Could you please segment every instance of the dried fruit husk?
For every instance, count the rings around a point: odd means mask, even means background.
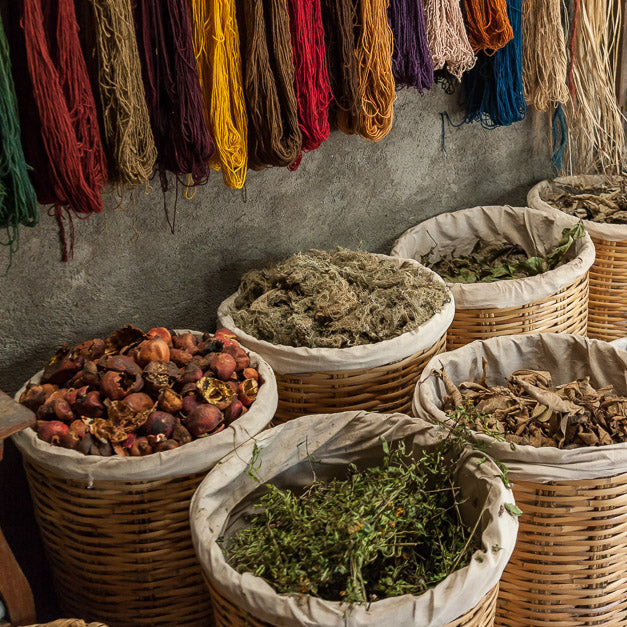
[[[491,282],[529,277],[546,272],[565,262],[572,254],[568,255],[575,240],[586,235],[582,222],[574,226],[563,229],[561,239],[555,248],[544,257],[538,256],[529,256],[521,246],[512,243],[478,240],[469,254],[455,256],[455,251],[449,256],[442,257],[435,261],[428,262],[433,250],[422,256],[421,261],[448,282],[459,283]]]
[[[530,445],[536,447],[548,446],[567,449],[588,446],[599,446],[627,441],[627,396],[619,396],[611,385],[597,389],[591,385],[589,377],[557,386],[553,384],[550,373],[546,371],[520,370],[509,375],[505,386],[487,386],[484,382],[464,382],[456,387],[443,370],[434,370],[433,375],[442,377],[446,388],[443,406],[449,417],[474,430],[507,440],[512,443]]]
[[[123,349],[136,345],[148,337],[142,330],[130,324],[127,324],[111,333],[105,340],[105,354],[111,354],[123,351]]]
[[[137,431],[146,421],[154,408],[140,412],[135,412],[120,401],[111,401],[107,399],[104,402],[107,412],[107,418],[97,418],[89,423],[90,432],[99,440],[103,442],[109,441],[112,443],[117,444],[125,441],[129,433]]]
[[[618,224],[627,224],[627,177],[621,176],[608,178],[604,183],[589,185],[581,183],[568,184],[553,182],[550,187],[541,193],[542,200],[568,214],[583,219],[599,223]]]
[[[236,397],[235,391],[226,383],[218,379],[210,377],[203,377],[197,382],[196,387],[206,402],[217,406],[220,410],[224,409],[230,405]]]

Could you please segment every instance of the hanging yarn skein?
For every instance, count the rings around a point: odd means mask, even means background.
[[[333,100],[330,107],[335,116],[338,128],[348,135],[355,134],[358,128],[360,100],[359,91],[359,69],[355,52],[355,32],[357,21],[356,0],[321,0],[322,19],[325,32],[325,40],[327,55],[327,64]]]
[[[524,119],[527,107],[524,97],[522,73],[522,0],[508,0],[508,15],[515,36],[507,45],[490,56],[483,52],[479,53],[476,66],[469,72],[464,75],[463,84],[466,97],[466,122],[480,121],[484,128],[494,128],[500,126],[506,126]]]
[[[393,48],[392,33],[387,16],[388,0],[360,0],[360,11],[359,36],[356,52],[360,74],[360,95],[361,103],[359,115],[359,134],[366,139],[373,141],[380,141],[390,132],[393,122],[393,107],[396,96],[394,78],[392,70],[392,52]]]
[[[523,78],[525,98],[528,104],[537,110],[547,112],[554,109],[557,103],[566,103],[570,97],[567,84],[567,72],[568,64],[566,44],[561,14],[562,0],[523,0]]]
[[[241,17],[238,21],[243,49],[244,89],[249,120],[249,130],[248,139],[250,168],[259,169],[268,166],[289,166],[301,155],[302,137],[298,122],[298,103],[294,88],[294,71],[290,38],[289,19],[285,0],[268,0],[264,3],[245,0],[241,4]]]
[[[190,174],[193,185],[201,185],[207,182],[210,170],[209,161],[215,150],[204,116],[203,101],[193,47],[189,17],[186,0],[135,0],[134,13],[138,50],[142,66],[145,92],[157,154],[157,162],[163,192],[168,189],[167,170],[177,175]]]
[[[21,144],[19,119],[16,96],[12,77],[8,45],[1,14],[0,16],[0,228],[6,229],[7,237],[6,241],[0,240],[0,244],[7,246],[9,251],[9,262],[7,272],[11,264],[12,255],[17,249],[19,238],[19,225],[34,227],[39,222],[39,213],[35,191],[28,177],[27,166]]]
[[[332,98],[326,60],[324,29],[322,22],[320,0],[287,0],[288,12],[290,21],[292,53],[295,76],[295,91],[298,103],[298,112],[299,124],[302,134],[302,151],[307,152],[317,149],[328,137],[330,132],[329,121],[329,104]],[[289,167],[294,170],[299,165],[301,156]]]
[[[111,180],[122,185],[146,184],[153,171],[157,155],[147,107],[135,34],[130,0],[91,0],[94,9],[97,53],[99,70],[98,80],[103,119],[103,134],[110,161]]]
[[[475,65],[476,58],[467,36],[459,0],[424,0],[425,21],[427,32],[427,39],[433,60],[434,70],[439,70],[445,67],[449,73],[459,80],[461,76]]]
[[[224,182],[228,187],[239,189],[244,186],[247,169],[247,116],[244,96],[239,37],[236,15],[235,0],[191,0],[192,34],[204,104],[205,117],[216,146],[216,152],[210,163],[215,167],[221,169]]]
[[[618,174],[622,171],[625,145],[624,117],[617,103],[614,78],[616,74],[617,51],[620,29],[620,4],[609,0],[577,0],[578,9],[571,48],[573,52],[572,73],[574,96],[566,107],[566,117],[569,134],[565,164],[566,172],[572,174],[595,173]]]
[[[469,41],[475,53],[482,51],[488,54],[492,54],[506,45],[513,37],[513,31],[507,14],[507,0],[464,0],[464,10],[466,26]]]
[[[397,86],[415,87],[421,93],[432,88],[434,79],[433,59],[428,45],[422,0],[390,0],[388,16],[393,35],[394,48],[392,61],[393,73]]]
[[[38,109],[45,149],[48,157],[54,191],[55,214],[60,227],[64,262],[72,255],[73,241],[68,254],[62,207],[67,206],[79,217],[86,217],[103,209],[100,192],[107,182],[106,164],[96,116],[96,109],[78,37],[78,30],[73,0],[25,0],[23,22],[28,65],[33,87],[33,95]],[[48,42],[47,33],[57,38]],[[71,214],[67,213],[72,234]]]

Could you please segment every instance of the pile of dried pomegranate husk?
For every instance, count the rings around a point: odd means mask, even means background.
[[[178,334],[159,326],[146,332],[127,324],[104,339],[92,339],[72,347],[62,346],[45,367],[40,383],[29,383],[19,401],[37,413],[36,430],[39,438],[49,443],[93,455],[140,456],[173,449],[193,440],[217,433],[246,412],[257,396],[259,372],[250,366],[250,359],[231,331],[219,329],[214,335],[185,332]]]
[[[586,377],[563,385],[554,385],[549,371],[519,370],[507,377],[506,385],[486,386],[486,362],[484,357],[484,373],[479,382],[464,382],[456,387],[444,370],[433,371],[443,379],[447,393],[444,399],[444,409],[450,418],[476,431],[515,443],[539,447],[548,446],[566,449],[621,443],[627,441],[627,397],[618,395],[611,384],[596,390],[590,383],[590,378]]]

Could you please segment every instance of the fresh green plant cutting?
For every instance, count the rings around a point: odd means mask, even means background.
[[[401,441],[391,449],[384,440],[384,460],[380,466],[360,470],[350,464],[346,479],[316,480],[301,494],[270,485],[248,521],[249,526],[225,541],[225,551],[229,564],[239,572],[249,572],[263,578],[280,593],[310,594],[327,600],[360,603],[406,594],[418,595],[468,563],[481,542],[477,523],[472,529],[463,522],[459,509],[462,499],[459,488],[453,483],[453,472],[459,456],[460,439],[448,438],[430,451],[423,451],[420,457],[409,455]]]
[[[575,240],[585,235],[584,223],[580,222],[570,228],[565,228],[562,232],[562,236],[555,249],[545,256],[529,256],[521,246],[507,242],[499,242],[478,240],[469,254],[457,256],[453,253],[434,262],[427,261],[432,251],[423,256],[422,262],[450,283],[464,283],[487,282],[529,277],[549,271],[563,263]]]

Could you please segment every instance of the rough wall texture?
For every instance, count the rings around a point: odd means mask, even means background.
[[[376,252],[388,252],[395,238],[409,227],[436,214],[479,204],[524,203],[528,187],[550,174],[544,135],[533,117],[512,127],[488,131],[477,125],[446,129],[447,159],[441,148],[442,130],[439,112],[448,109],[453,119],[462,118],[455,99],[438,88],[421,98],[414,90],[399,92],[394,126],[389,136],[377,145],[336,131],[320,149],[305,156],[299,170],[275,169],[249,173],[245,194],[225,188],[218,172],[187,201],[180,191],[174,235],[169,231],[157,182],[149,195],[137,189],[134,206],[75,221],[76,235],[74,261],[61,263],[56,222],[45,214],[39,228],[22,230],[21,245],[8,276],[0,280],[0,389],[13,393],[28,376],[39,369],[57,345],[79,341],[108,332],[128,321],[145,328],[156,325],[212,330],[218,304],[236,288],[242,271],[309,247],[360,246]],[[106,201],[112,207],[119,201],[112,193]],[[174,193],[166,197],[170,210],[174,203]]]

